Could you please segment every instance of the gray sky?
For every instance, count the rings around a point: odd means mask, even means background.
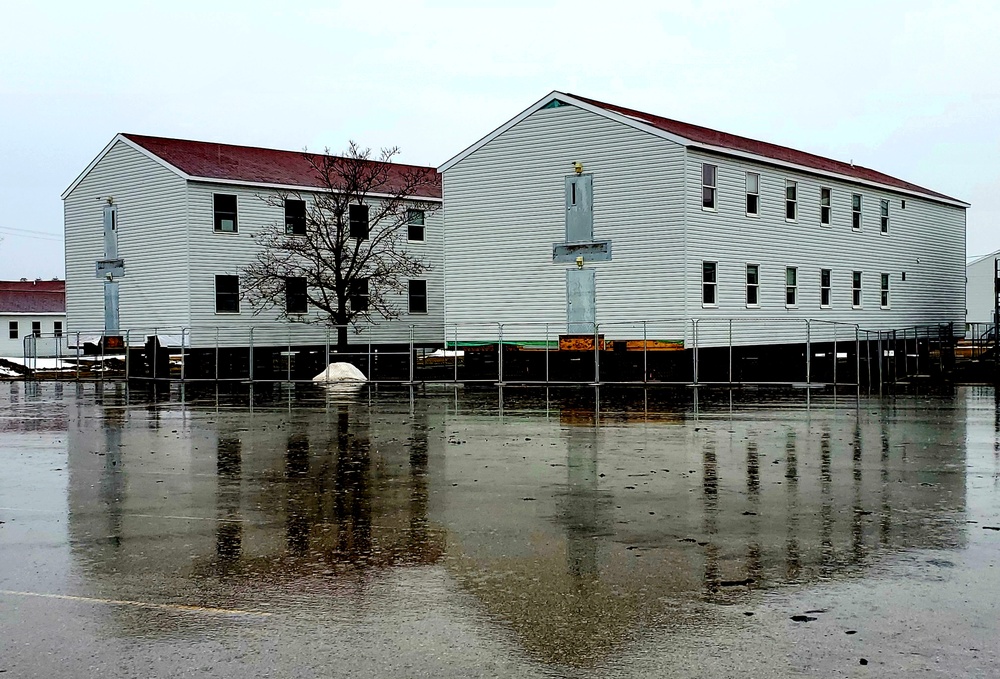
[[[557,89],[869,166],[974,204],[968,214],[968,253],[973,256],[1000,247],[1000,2],[785,2],[762,0],[731,2],[511,2],[473,5],[453,2],[295,2],[289,10],[274,2],[59,2],[31,3],[0,0],[0,221],[0,279],[63,276],[61,193],[118,131],[288,149],[343,150],[350,138],[373,147],[399,145],[403,162],[438,165],[550,91]]]

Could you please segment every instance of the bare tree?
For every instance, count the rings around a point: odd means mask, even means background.
[[[398,318],[405,303],[408,279],[420,276],[429,267],[406,249],[407,231],[412,223],[440,207],[438,202],[424,200],[440,193],[440,178],[434,169],[392,163],[399,147],[382,149],[376,159],[369,148],[362,148],[352,141],[343,157],[303,152],[303,157],[318,183],[314,193],[282,192],[260,197],[271,206],[301,209],[301,215],[287,213],[284,221],[266,226],[255,238],[260,250],[253,263],[242,270],[242,293],[256,314],[269,309],[277,309],[280,317],[295,322],[320,324],[337,328],[338,350],[347,350],[349,326]]]

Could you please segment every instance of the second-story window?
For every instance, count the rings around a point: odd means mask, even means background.
[[[304,200],[286,199],[284,203],[285,213],[285,233],[289,235],[306,235],[306,204]]]
[[[786,180],[786,197],[785,201],[786,207],[786,220],[791,221],[795,221],[797,218],[797,183],[794,181]]]
[[[237,207],[237,196],[229,194],[213,194],[214,220],[214,230],[217,232],[238,232]]]
[[[755,307],[759,305],[759,265],[755,264],[748,264],[746,267],[746,305],[749,307]]]
[[[702,187],[703,209],[710,210],[715,210],[717,207],[717,166],[709,164],[702,164]]]
[[[797,302],[797,269],[794,267],[786,267],[786,306],[796,306]]]
[[[369,234],[369,206],[365,205],[352,205],[349,206],[349,233],[350,237],[360,240],[364,240],[368,238]]]
[[[407,209],[407,239],[410,241],[422,242],[425,238],[425,213],[423,210],[411,209]]]
[[[854,271],[852,274],[852,304],[854,308],[862,308],[862,272],[858,271]]]
[[[759,174],[752,172],[746,172],[746,214],[749,216],[759,216]]]
[[[881,233],[887,234],[889,230],[889,200],[885,199],[880,201],[880,225]]]
[[[826,308],[831,306],[831,269],[821,269],[820,282],[820,290],[821,294],[820,299],[822,307]]]
[[[880,283],[880,304],[881,308],[886,309],[890,308],[890,274],[886,273],[882,273]]]
[[[861,194],[852,194],[852,228],[855,230],[860,230],[862,226],[862,198]]]
[[[702,281],[703,295],[703,305],[708,306],[712,306],[716,305],[717,271],[717,263],[707,261],[703,263]]]
[[[63,337],[63,325],[61,321],[53,321],[53,335],[56,337]]]
[[[41,321],[32,321],[32,336],[36,337],[36,338],[41,336]]]
[[[831,224],[831,189],[823,186],[820,190],[820,223],[825,226]]]
[[[9,321],[9,339],[15,340],[19,339],[19,332],[18,321]]]

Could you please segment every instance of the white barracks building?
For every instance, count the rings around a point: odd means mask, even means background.
[[[952,323],[960,335],[965,321],[965,236],[967,203],[874,170],[573,95],[554,91],[442,165],[445,206],[445,320],[449,327],[504,322],[504,341],[537,341],[561,332],[594,333],[594,324],[607,339],[659,339],[703,346],[734,344],[780,344],[855,338],[854,328],[884,330]],[[486,340],[494,329],[464,330],[466,340],[479,331]]]

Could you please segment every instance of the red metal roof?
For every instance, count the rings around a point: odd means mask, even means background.
[[[199,178],[302,187],[321,187],[319,177],[302,152],[279,150],[131,134],[121,135],[190,176]],[[426,181],[422,190],[415,195],[426,198],[440,198],[442,194],[440,178],[435,168],[390,163],[389,181],[379,192],[391,193],[403,185],[406,176],[411,172],[426,173]]]
[[[874,170],[781,146],[678,121],[575,95],[569,95],[579,100],[600,108],[632,118],[696,143],[743,152],[770,159],[858,179],[950,201],[962,201]]]
[[[42,281],[0,281],[0,313],[65,313],[65,281]]]

